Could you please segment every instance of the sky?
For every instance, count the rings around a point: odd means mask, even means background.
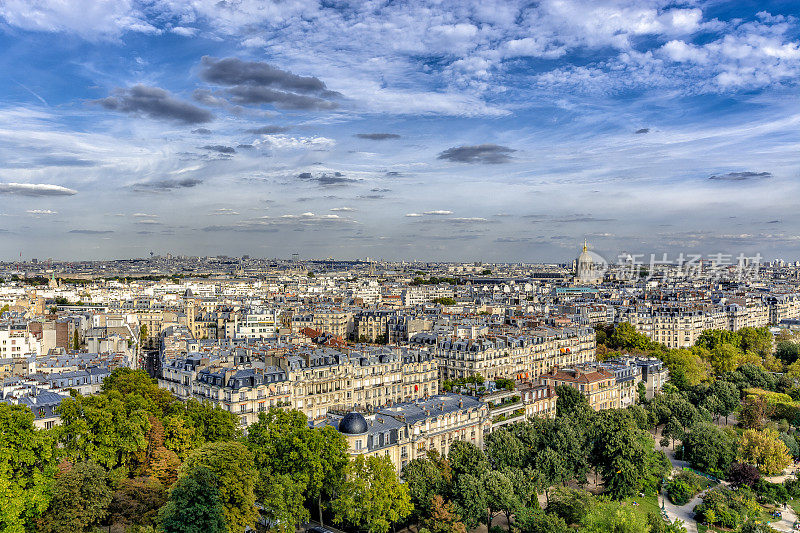
[[[0,258],[109,259],[165,254],[319,258],[511,262],[572,260],[586,237],[595,252],[613,260],[621,251],[649,254],[759,254],[767,258],[800,259],[800,181],[800,2],[788,1],[543,0],[539,2],[448,0],[429,1],[81,0],[1,0],[0,11]]]

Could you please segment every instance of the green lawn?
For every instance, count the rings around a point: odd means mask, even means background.
[[[646,517],[648,514],[652,513],[658,516],[662,514],[660,509],[657,496],[649,495],[644,497],[637,497],[627,498],[624,502],[632,504],[636,501],[637,505],[635,507],[636,511]]]
[[[800,499],[789,500],[788,504],[795,512],[799,517],[800,515]]]

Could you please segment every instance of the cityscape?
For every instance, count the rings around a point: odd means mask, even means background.
[[[787,1],[612,0],[332,2],[313,0],[0,0],[0,261],[0,533],[766,533],[800,531],[800,222],[798,218],[800,6]]]

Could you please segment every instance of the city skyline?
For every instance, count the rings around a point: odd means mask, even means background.
[[[790,2],[545,2],[354,4],[234,2],[37,2],[10,0],[0,6],[0,61],[5,75],[0,90],[0,258],[108,259],[162,254],[303,257],[568,262],[586,237],[598,253],[613,260],[617,252],[758,254],[792,260],[800,256],[800,222],[792,198],[797,194],[798,144],[797,78],[800,73],[799,9]]]

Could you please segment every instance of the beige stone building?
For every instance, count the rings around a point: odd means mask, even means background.
[[[260,354],[251,348],[234,347],[212,359],[212,355],[190,354],[162,363],[162,373],[159,384],[184,399],[191,397],[218,404],[223,408],[238,415],[243,426],[256,422],[259,413],[273,407],[289,407],[300,410],[311,420],[323,419],[331,409],[357,409],[374,412],[388,405],[436,395],[439,391],[437,366],[434,357],[426,351],[404,349],[372,348],[346,353],[331,348],[303,347],[264,350]]]
[[[350,456],[389,456],[400,475],[404,466],[413,459],[425,457],[427,453],[434,450],[441,455],[447,455],[453,442],[462,440],[483,449],[483,434],[489,430],[491,423],[486,405],[473,397],[451,394],[442,394],[423,401],[401,403],[381,410],[374,414],[348,413],[329,413],[325,420],[319,423],[318,427],[329,425],[340,431],[347,439]]]
[[[563,385],[570,386],[581,392],[587,399],[590,406],[596,411],[620,407],[621,391],[614,374],[602,368],[577,368],[554,369],[540,378],[542,384],[555,387]]]
[[[437,339],[436,352],[441,379],[458,379],[478,374],[487,379],[506,378],[522,380],[531,380],[549,371],[555,366],[565,366],[595,361],[596,349],[594,329],[585,327],[569,327],[561,329],[541,328],[524,335],[500,334],[482,336],[476,339],[460,338],[441,338]]]

